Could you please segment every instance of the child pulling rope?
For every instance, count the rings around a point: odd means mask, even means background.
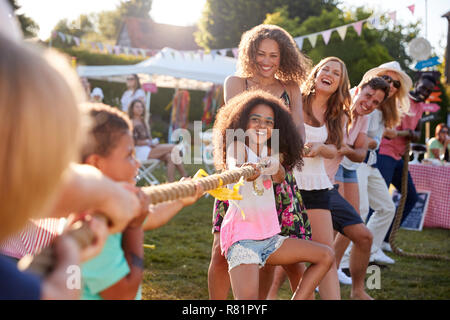
[[[196,185],[201,186],[205,192],[209,192],[213,195],[223,200],[232,199],[239,199],[239,195],[236,188],[233,192],[224,192],[223,186],[233,183],[237,183],[241,178],[246,179],[255,175],[256,171],[266,165],[264,162],[255,167],[251,166],[244,166],[238,169],[231,170],[209,176],[205,176],[199,173],[195,176],[204,176],[198,179],[183,181],[175,182],[162,185],[142,188],[142,191],[149,197],[151,205],[192,196],[196,194]],[[48,273],[52,270],[54,260],[53,247],[46,247],[38,256],[26,256],[18,262],[18,266],[20,270],[26,270],[39,275],[44,275]],[[87,225],[81,221],[79,221],[72,225],[67,234],[75,239],[79,246],[83,248],[94,241],[94,235]]]

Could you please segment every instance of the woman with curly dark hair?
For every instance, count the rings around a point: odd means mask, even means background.
[[[291,112],[291,116],[303,142],[304,131],[302,104],[300,89],[301,82],[305,79],[311,65],[311,61],[301,53],[292,37],[282,28],[272,25],[258,25],[243,34],[239,47],[238,66],[237,75],[228,77],[224,84],[224,99],[226,103],[236,95],[249,90],[259,89],[281,98]],[[302,239],[310,239],[311,233],[308,219],[292,171],[286,169],[286,177],[282,183],[274,185],[277,208],[282,234]],[[214,225],[213,229],[214,237],[210,266],[208,272],[208,285],[210,299],[226,299],[230,286],[229,278],[227,274],[227,262],[220,253],[219,236],[222,218],[228,207],[228,201],[215,201],[213,220]],[[284,266],[291,283],[291,289],[294,291],[305,267],[300,264],[291,266]],[[263,270],[266,274],[267,281],[262,281],[260,285],[260,298],[266,298],[270,286],[273,269],[265,268]]]
[[[332,248],[311,241],[290,238],[279,234],[281,230],[278,219],[272,180],[276,183],[283,183],[285,176],[285,168],[291,169],[301,165],[301,156],[303,145],[291,116],[283,101],[266,92],[260,91],[245,92],[233,98],[221,109],[216,118],[213,143],[215,147],[215,164],[217,169],[231,169],[246,164],[256,167],[256,163],[267,162],[267,168],[257,169],[257,173],[242,184],[240,191],[243,200],[231,201],[223,219],[220,236],[220,248],[228,263],[228,270],[235,299],[258,299],[260,276],[258,270],[266,264],[273,265],[290,265],[305,261],[311,263],[294,289],[293,299],[308,299],[313,293],[314,289],[328,271],[334,259]],[[287,139],[278,139],[280,135]],[[279,154],[275,153],[278,148]]]

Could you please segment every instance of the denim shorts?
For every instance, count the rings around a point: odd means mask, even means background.
[[[335,176],[335,180],[340,182],[347,183],[358,183],[357,175],[356,170],[349,170],[340,165],[337,172]]]
[[[261,240],[241,240],[236,242],[231,245],[227,252],[226,257],[228,264],[228,271],[242,264],[258,264],[261,269],[265,264],[270,255],[278,249],[288,237],[282,236],[277,234],[269,238]]]

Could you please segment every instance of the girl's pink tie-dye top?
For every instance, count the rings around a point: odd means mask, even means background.
[[[253,182],[249,182],[245,181],[239,192],[243,196],[243,200],[231,200],[229,208],[226,213],[221,228],[220,239],[222,254],[226,255],[229,248],[233,243],[242,240],[260,240],[269,238],[281,232],[276,211],[273,185],[271,182],[269,190],[263,186],[263,180],[260,175],[256,180],[257,190],[263,189],[264,193],[260,196],[253,193]],[[247,147],[246,147],[248,157],[247,162],[257,163],[259,159],[255,153]],[[241,209],[244,211],[245,219],[241,213]],[[232,188],[232,184],[228,187]]]

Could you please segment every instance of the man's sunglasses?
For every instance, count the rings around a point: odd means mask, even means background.
[[[382,75],[381,78],[382,78],[388,82],[389,84],[392,83],[393,83],[393,86],[397,89],[399,89],[401,86],[401,82],[398,80],[393,80],[392,77],[391,77],[387,75]]]

